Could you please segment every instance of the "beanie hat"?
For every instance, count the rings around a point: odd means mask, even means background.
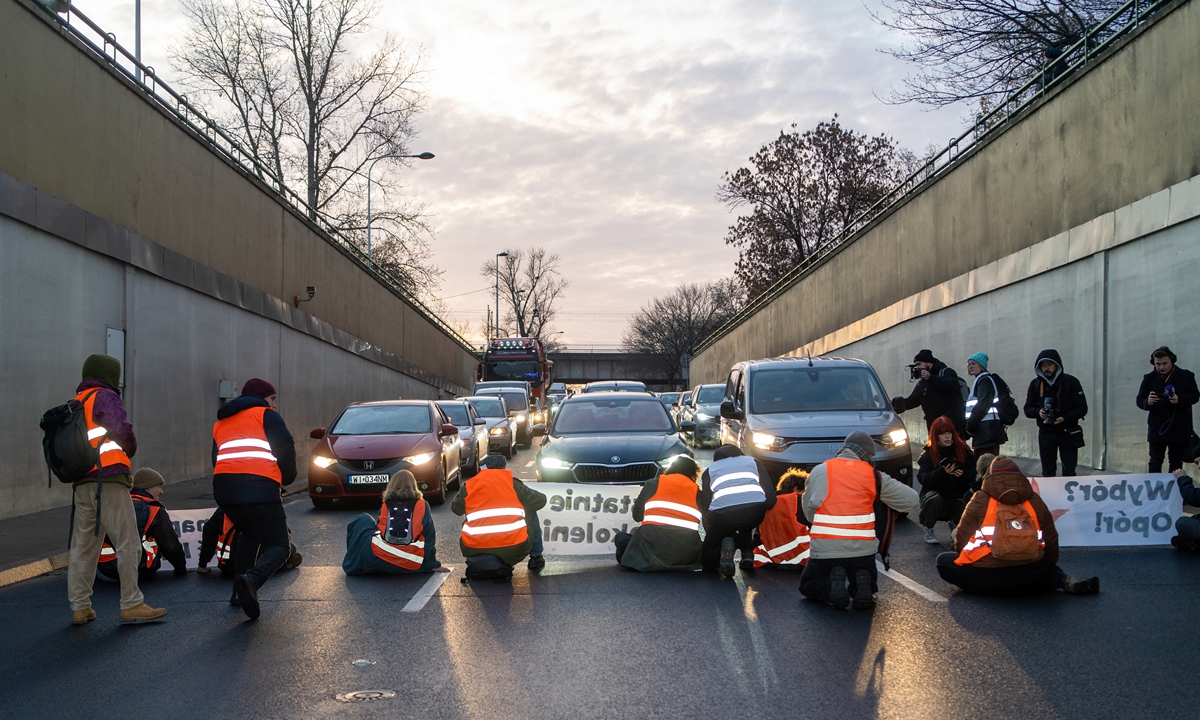
[[[242,396],[253,395],[264,399],[277,394],[275,389],[272,384],[265,380],[257,378],[251,378],[245,382],[242,388]]]
[[[496,453],[490,453],[480,461],[482,466],[489,469],[505,469],[507,463],[505,458],[503,455]]]
[[[985,371],[987,370],[989,357],[985,352],[978,352],[968,357],[968,361],[973,361],[979,364]]]
[[[115,389],[119,387],[121,367],[120,361],[115,358],[102,354],[92,354],[85,360],[82,370],[82,381],[99,381]]]
[[[992,461],[989,474],[994,475],[1000,473],[1020,473],[1020,469],[1015,461],[1009,457],[1005,456],[999,456]]]
[[[843,449],[849,449],[857,455],[863,461],[871,462],[873,457],[876,452],[876,444],[869,434],[861,430],[857,430],[850,433],[846,438],[842,446]]]
[[[138,489],[147,490],[154,487],[164,485],[165,482],[161,474],[150,468],[141,468],[133,475],[133,488]]]
[[[921,349],[914,358],[914,362],[924,362],[935,363],[936,360],[930,349]]]
[[[713,461],[721,460],[726,458],[742,456],[744,455],[743,451],[735,445],[729,444],[725,444],[715,449],[713,456]]]

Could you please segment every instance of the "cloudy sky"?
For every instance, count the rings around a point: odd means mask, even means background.
[[[877,50],[905,41],[872,22],[868,10],[877,0],[727,0],[555,1],[383,0],[378,25],[424,51],[429,69],[424,81],[429,110],[419,119],[420,136],[413,150],[435,152],[437,159],[419,163],[403,175],[412,196],[429,204],[434,216],[436,262],[445,272],[442,290],[452,318],[480,327],[491,297],[490,282],[477,273],[489,256],[507,247],[541,246],[562,256],[562,269],[571,282],[556,328],[569,345],[619,344],[626,317],[651,298],[684,283],[731,276],[737,251],[723,242],[732,216],[712,198],[722,173],[740,167],[763,144],[793,122],[805,129],[838,112],[844,124],[871,134],[886,132],[916,151],[961,132],[965,109],[952,107],[934,113],[915,106],[889,106],[877,100],[905,75],[907,67]],[[143,0],[143,56],[170,83],[172,75],[165,50],[184,30],[176,0]],[[133,2],[74,0],[80,9],[132,47]]]

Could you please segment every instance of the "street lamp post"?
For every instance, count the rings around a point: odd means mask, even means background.
[[[367,178],[368,182],[367,195],[367,263],[370,268],[372,264],[371,217],[371,176],[374,164],[380,160],[385,159],[409,159],[409,158],[426,160],[435,158],[434,153],[424,152],[417,155],[395,154],[382,155],[372,159],[368,169]]]
[[[496,255],[495,274],[495,312],[493,328],[495,336],[498,337],[499,333],[498,319],[499,297],[498,272],[499,268],[500,258],[508,257],[507,251],[502,251]]]

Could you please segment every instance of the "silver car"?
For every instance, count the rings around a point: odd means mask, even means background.
[[[461,462],[461,470],[465,477],[473,476],[480,468],[480,461],[488,454],[489,444],[487,421],[477,413],[471,403],[461,399],[436,402],[457,429],[461,446],[460,454]]]

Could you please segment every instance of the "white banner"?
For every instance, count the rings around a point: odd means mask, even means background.
[[[545,553],[551,555],[612,555],[616,552],[613,538],[617,532],[628,532],[639,524],[631,518],[631,505],[642,489],[642,485],[602,485],[555,483],[529,483],[530,487],[546,495],[548,504],[538,512],[541,525]]]
[[[187,562],[187,569],[196,569],[198,565],[198,557],[202,541],[202,533],[204,525],[214,512],[215,508],[179,510],[168,510],[174,529],[180,540]],[[169,568],[169,563],[164,562],[160,569]]]
[[[1166,545],[1175,534],[1174,523],[1182,514],[1182,500],[1173,475],[1163,473],[1045,478],[1030,478],[1032,484],[1054,516],[1060,547],[1090,546]]]

